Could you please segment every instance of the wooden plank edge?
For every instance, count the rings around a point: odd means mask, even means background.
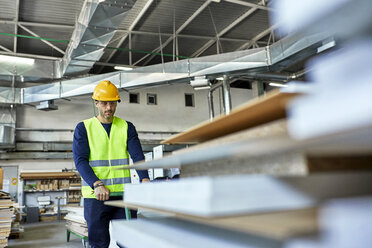
[[[191,128],[179,134],[173,136],[161,142],[163,144],[175,144],[196,143],[201,142],[229,134],[272,121],[286,117],[285,109],[286,103],[294,97],[300,95],[297,93],[286,93],[275,91],[267,94],[267,95],[248,102],[231,111],[229,115],[224,115],[216,117],[213,121],[206,121]],[[233,119],[241,115],[248,112],[252,115],[243,122],[239,119],[235,120]],[[221,133],[221,135],[217,136],[209,134],[213,131],[217,131]],[[200,132],[205,134],[199,136]],[[259,109],[262,111],[255,111]]]
[[[170,217],[207,225],[223,228],[230,230],[259,235],[270,238],[283,239],[298,235],[314,233],[318,230],[318,219],[317,221],[318,207],[313,207],[293,210],[248,214],[242,214],[227,216],[200,216],[187,214],[163,209],[156,208],[135,204],[128,203],[121,200],[116,201],[106,201],[105,205],[113,206],[122,208],[127,207],[133,209],[140,209],[157,213],[164,214],[164,217]]]

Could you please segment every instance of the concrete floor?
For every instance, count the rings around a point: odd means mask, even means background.
[[[22,233],[20,239],[10,239],[8,247],[11,248],[75,248],[83,248],[83,245],[81,239],[71,233],[70,238],[70,242],[66,242],[66,232],[65,221],[56,222],[42,222],[27,224],[22,224],[24,227],[24,233]]]

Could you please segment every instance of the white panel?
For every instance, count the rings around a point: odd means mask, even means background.
[[[146,153],[144,154],[145,160],[146,162],[151,161],[152,161],[153,157],[153,153],[151,152]],[[154,179],[154,169],[148,169],[149,179],[152,180]]]
[[[371,95],[372,89],[372,74],[371,70],[372,62],[372,40],[367,40],[360,42],[354,42],[340,50],[315,59],[307,66],[314,69],[310,73],[310,79],[313,80],[313,94],[295,100],[290,104],[289,111],[289,132],[293,137],[301,139],[347,131],[348,130],[366,127],[372,125],[372,117],[371,113],[372,107]]]
[[[155,160],[163,158],[163,150],[164,146],[162,145],[158,145],[160,146],[153,147],[153,159]],[[154,171],[154,175],[153,176],[155,180],[158,177],[164,177],[164,170],[159,168],[152,170]]]
[[[188,248],[192,247],[197,248],[251,248],[255,247],[268,248],[273,248],[280,247],[278,241],[271,241],[253,237],[249,235],[244,235],[215,228],[208,228],[202,225],[173,219],[161,219],[157,218],[152,220],[140,219],[128,221],[122,220],[112,221],[114,238],[123,246],[130,248],[145,247],[168,248]]]
[[[304,177],[278,177],[259,175],[248,175],[209,177],[200,177],[188,178],[167,182],[160,182],[148,184],[130,185],[126,188],[125,202],[189,214],[201,216],[209,216],[230,215],[244,213],[257,213],[269,211],[276,211],[305,208],[313,205],[321,201],[329,198],[371,193],[372,189],[371,173],[355,174],[321,174]],[[345,186],[344,181],[347,181],[349,185]]]

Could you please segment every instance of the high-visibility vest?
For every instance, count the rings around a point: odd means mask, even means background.
[[[130,171],[128,170],[116,170],[115,168],[121,167],[129,165],[129,155],[127,149],[127,135],[128,125],[126,121],[117,117],[114,117],[112,124],[109,138],[106,131],[100,122],[95,116],[93,118],[83,121],[86,129],[90,151],[89,164],[96,175],[110,191],[110,195],[122,195],[124,189],[124,185],[131,182]],[[82,178],[82,196],[85,198],[96,198],[93,190]]]

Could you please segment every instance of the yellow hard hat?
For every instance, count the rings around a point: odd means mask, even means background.
[[[117,87],[109,81],[107,80],[103,80],[105,81],[100,81],[100,82],[96,87],[93,93],[92,98],[92,99],[100,101],[116,101],[120,102],[120,96]]]

